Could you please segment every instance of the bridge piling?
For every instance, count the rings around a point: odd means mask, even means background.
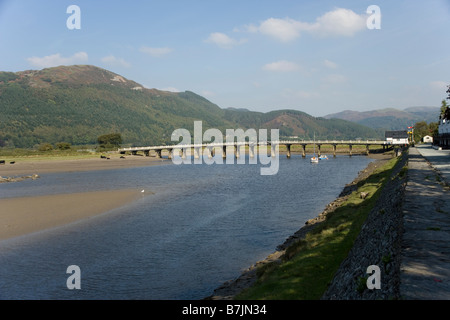
[[[194,159],[199,159],[200,157],[200,147],[194,147]]]
[[[287,158],[291,158],[291,146],[290,144],[286,144],[287,152]]]
[[[250,158],[254,158],[255,154],[255,146],[253,145],[249,145],[249,154]]]

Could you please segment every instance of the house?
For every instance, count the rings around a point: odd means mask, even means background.
[[[446,149],[450,148],[450,109],[448,106],[444,113],[441,114],[439,118],[438,134],[435,140],[435,144],[445,149]]]
[[[388,144],[399,145],[405,145],[409,144],[409,137],[407,132],[406,130],[404,131],[386,131],[385,134],[386,143]]]
[[[424,136],[422,139],[423,143],[433,143],[433,137],[432,137],[428,135]]]

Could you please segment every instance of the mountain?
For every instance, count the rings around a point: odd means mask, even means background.
[[[402,110],[391,108],[382,109],[362,112],[346,110],[341,112],[328,115],[324,118],[331,119],[341,119],[353,122],[376,129],[387,130],[406,130],[409,126],[413,125],[417,122],[424,121],[428,123],[433,122],[437,122],[438,120],[440,109],[439,107],[411,107]]]
[[[223,109],[203,97],[189,91],[177,93],[145,88],[138,83],[110,71],[90,65],[75,65],[17,72],[0,72],[0,146],[17,147],[31,147],[44,142],[52,143],[67,142],[74,145],[95,144],[98,136],[110,133],[121,133],[124,145],[154,145],[166,143],[175,144],[170,139],[172,132],[178,128],[185,128],[193,134],[194,121],[199,120],[203,121],[203,129],[216,128],[223,132],[227,129],[274,128],[280,129],[280,136],[298,136],[302,138],[311,138],[315,132],[318,139],[380,138],[379,132],[367,127],[343,120],[316,118],[299,111],[283,110],[266,113],[254,112],[243,109]]]

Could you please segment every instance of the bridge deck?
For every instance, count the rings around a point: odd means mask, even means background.
[[[235,142],[213,143],[174,145],[151,146],[141,147],[120,148],[118,152],[137,151],[164,150],[180,149],[185,148],[196,148],[234,146],[253,146],[260,145],[258,146],[275,145],[301,145],[303,146],[312,144],[321,145],[366,145],[390,145],[386,141],[380,140],[320,140],[316,141],[312,140],[299,140],[295,141],[285,140],[279,140],[281,141],[261,142],[257,143],[243,142]]]

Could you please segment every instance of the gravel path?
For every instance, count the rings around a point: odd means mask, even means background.
[[[408,179],[408,183],[405,190],[404,211],[404,226],[405,230],[402,243],[401,285],[400,290],[402,299],[450,300],[450,194],[448,181],[441,171],[450,168],[450,158],[448,153],[436,150],[426,146],[422,146],[418,148],[410,148]],[[422,155],[426,156],[431,162],[427,161]],[[436,164],[440,170],[436,170]]]

